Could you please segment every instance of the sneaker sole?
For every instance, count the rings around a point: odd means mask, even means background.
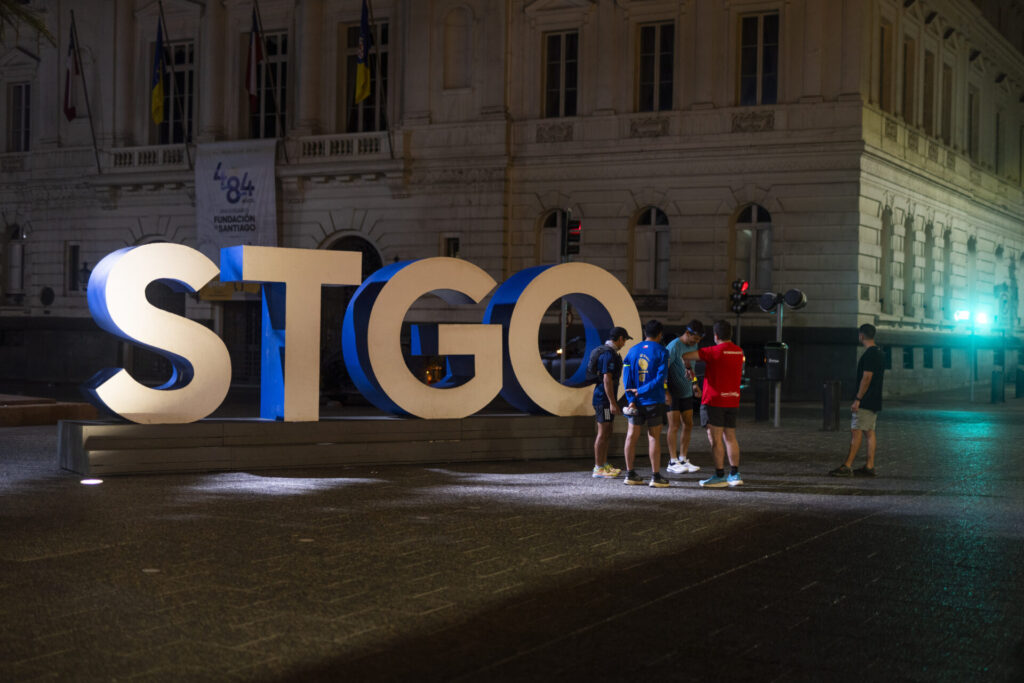
[[[728,486],[728,483],[724,482],[712,483],[699,482],[699,486],[706,488],[723,488]]]
[[[646,485],[644,484],[646,483],[641,480],[637,481],[635,481],[628,479],[624,480],[625,485]]]
[[[738,480],[740,481],[730,481],[726,484],[730,487],[740,486],[744,484],[743,480]]]
[[[592,474],[592,478],[601,478],[610,479],[617,478],[618,475],[612,474]]]
[[[829,475],[833,477],[842,478],[849,478],[853,476],[853,474],[851,473],[838,473],[830,472]]]

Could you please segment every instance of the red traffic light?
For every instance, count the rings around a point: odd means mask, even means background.
[[[568,223],[568,230],[570,235],[577,236],[581,234],[582,230],[582,226],[581,221],[577,220],[570,220]]]
[[[749,287],[749,282],[744,280],[741,285],[740,292],[743,294],[747,294]]]
[[[732,288],[735,292],[739,294],[746,295],[749,289],[749,282],[741,279],[733,280]]]

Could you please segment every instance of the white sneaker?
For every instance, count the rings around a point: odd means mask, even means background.
[[[680,462],[681,472],[686,473],[693,473],[699,471],[700,467],[687,460]]]
[[[666,467],[667,471],[672,473],[679,474],[687,472],[683,463],[676,462],[672,462]]]

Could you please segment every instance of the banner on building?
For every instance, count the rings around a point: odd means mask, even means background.
[[[221,247],[248,245],[257,246],[277,246],[275,171],[276,140],[249,140],[198,145],[195,173],[195,188],[197,239],[198,250],[219,265]]]

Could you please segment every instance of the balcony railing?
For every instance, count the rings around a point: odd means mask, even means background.
[[[184,145],[164,145],[158,146],[119,148],[107,151],[104,156],[104,168],[116,171],[145,170],[188,170],[188,159]]]
[[[387,159],[390,154],[388,147],[387,132],[327,135],[303,137],[297,140],[299,150],[298,161],[302,163],[335,161],[350,159]]]

